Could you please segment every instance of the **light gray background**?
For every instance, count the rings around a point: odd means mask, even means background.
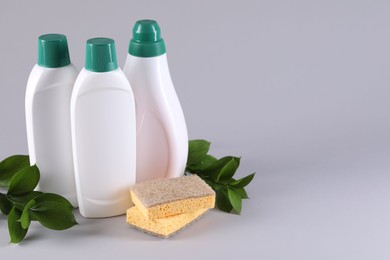
[[[80,225],[65,232],[48,231],[39,225],[32,226],[25,241],[19,245],[10,245],[5,217],[0,215],[0,257],[62,259],[82,254],[91,259],[125,258],[130,259],[236,259],[390,259],[390,39],[390,1],[384,1],[187,1],[32,1],[0,0],[0,160],[10,155],[27,153],[24,108],[25,85],[30,71],[36,60],[36,41],[40,34],[58,32],[68,36],[72,62],[79,68],[83,67],[85,40],[92,37],[105,36],[116,39],[119,64],[123,67],[133,24],[138,19],[151,18],[159,21],[166,44],[171,74],[186,117],[190,139],[202,138],[212,140],[212,153],[218,156],[231,155],[243,156],[238,175],[243,176],[256,170],[256,178],[247,189],[251,199],[244,201],[242,216],[226,214],[215,210],[171,239],[160,240],[127,227],[123,216],[109,219],[88,220],[76,215]]]

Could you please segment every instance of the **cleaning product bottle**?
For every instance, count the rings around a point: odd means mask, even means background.
[[[184,174],[188,152],[188,138],[186,125],[184,115],[171,79],[167,61],[165,45],[160,33],[160,29],[156,21],[150,20],[141,20],[137,21],[133,29],[133,37],[130,42],[126,61],[124,71],[133,89],[137,107],[137,176],[136,178],[137,182],[158,178],[163,178],[178,177]]]
[[[57,193],[65,197],[76,207],[77,202],[72,152],[70,114],[70,103],[71,95],[74,83],[78,74],[77,70],[70,62],[66,35],[56,34],[47,34],[39,37],[38,42],[38,62],[31,71],[27,85],[25,101],[26,122],[27,130],[28,147],[31,165],[37,164],[40,171],[40,180],[38,189],[47,192]]]
[[[129,83],[124,74],[117,64],[114,40],[107,38],[95,38],[87,40],[86,51],[86,63],[76,80],[71,101],[71,119],[73,148],[77,193],[80,212],[84,217],[106,217],[124,214],[127,208],[132,205],[129,189],[135,182],[136,145],[135,110],[134,96]]]

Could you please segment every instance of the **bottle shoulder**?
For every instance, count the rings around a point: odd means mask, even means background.
[[[29,76],[27,84],[27,93],[37,93],[45,90],[55,88],[53,87],[58,87],[73,88],[73,85],[78,75],[78,71],[74,65],[70,64],[66,66],[58,68],[48,68],[42,67],[36,64],[33,68]]]
[[[108,72],[101,73],[89,71],[83,68],[77,78],[75,83],[74,90],[74,95],[80,96],[88,93],[96,91],[109,90],[119,90],[127,92],[133,94],[129,83],[126,77],[123,72],[119,68],[115,70]]]
[[[130,83],[135,93],[138,89],[141,91],[148,91],[157,92],[169,90],[174,88],[173,85],[168,65],[167,59],[165,54],[155,57],[146,58],[131,56],[133,55],[128,54],[124,68],[124,72]]]
[[[124,72],[128,77],[133,75],[138,77],[147,76],[147,77],[155,75],[160,75],[168,73],[169,75],[169,70],[168,65],[167,58],[166,54],[154,57],[150,57],[146,58],[133,56],[133,55],[128,54],[126,59],[124,68]]]
[[[45,78],[49,77],[50,79],[66,77],[69,78],[76,78],[79,72],[77,68],[72,64],[57,68],[48,68],[40,66],[37,64],[35,64],[31,71],[30,76],[31,77],[41,77]]]

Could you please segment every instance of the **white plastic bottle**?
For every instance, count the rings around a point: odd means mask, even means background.
[[[70,103],[71,95],[74,83],[78,74],[77,70],[70,62],[66,36],[59,34],[47,34],[39,37],[38,42],[38,62],[33,68],[29,77],[26,91],[25,104],[26,122],[28,142],[28,146],[31,165],[37,164],[40,170],[41,176],[38,189],[45,192],[50,192],[59,194],[65,197],[76,207],[77,202],[72,153],[70,117]]]
[[[106,217],[124,214],[132,204],[129,189],[135,182],[136,145],[135,120],[135,105],[133,93],[129,83],[122,71],[117,65],[114,40],[107,38],[95,38],[87,40],[86,53],[86,64],[77,78],[71,100],[71,115],[73,150],[78,200],[81,215],[92,218],[99,217]]]
[[[137,182],[158,178],[163,178],[178,177],[184,174],[188,153],[188,138],[186,125],[184,115],[171,79],[166,56],[165,45],[160,33],[160,29],[156,21],[150,20],[141,20],[137,21],[133,29],[133,37],[130,42],[129,47],[129,51],[125,64],[124,71],[132,87],[136,101],[137,115]]]

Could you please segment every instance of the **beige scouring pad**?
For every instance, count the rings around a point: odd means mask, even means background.
[[[199,209],[190,213],[180,214],[154,220],[150,220],[146,219],[136,206],[134,206],[127,210],[127,223],[133,227],[140,230],[151,234],[159,237],[166,238],[174,234],[181,229],[185,227],[203,215],[208,209]]]
[[[201,178],[196,175],[190,175],[177,178],[163,179],[157,179],[136,184],[131,187],[131,197],[133,202],[145,219],[149,219],[154,220],[183,213],[198,212],[205,209],[214,208],[215,202],[215,193]]]

